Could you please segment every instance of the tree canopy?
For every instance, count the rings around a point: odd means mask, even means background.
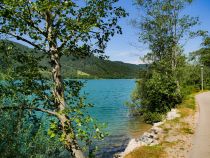
[[[102,53],[110,36],[114,36],[115,32],[121,33],[121,28],[117,24],[119,18],[127,15],[124,10],[120,7],[115,6],[117,0],[90,0],[86,1],[82,0],[76,1],[56,0],[50,1],[52,0],[22,0],[17,2],[16,0],[4,0],[0,2],[0,13],[1,17],[0,22],[1,23],[0,30],[1,33],[14,37],[27,43],[38,49],[46,52],[50,50],[50,43],[56,45],[57,49],[62,52],[63,50],[68,49],[70,54],[77,55],[77,53],[89,53],[91,52]]]
[[[142,60],[149,63],[149,67],[145,72],[143,79],[138,84],[137,86],[139,89],[137,93],[140,95],[135,95],[134,99],[134,105],[136,104],[135,102],[140,103],[141,107],[137,107],[137,111],[144,115],[148,122],[152,122],[152,116],[148,117],[147,114],[152,115],[151,112],[155,115],[163,114],[175,106],[182,101],[183,95],[183,87],[185,83],[183,72],[187,66],[186,59],[183,53],[183,40],[188,39],[202,32],[191,32],[192,28],[198,23],[198,17],[191,17],[188,15],[184,15],[180,12],[185,9],[185,7],[191,4],[192,0],[137,0],[136,4],[142,14],[140,21],[138,19],[134,21],[135,26],[140,30],[139,36],[139,40],[148,46],[149,51]],[[153,119],[159,122],[161,117],[158,116],[159,119]]]

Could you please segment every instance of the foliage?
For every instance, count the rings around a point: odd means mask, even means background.
[[[121,28],[117,24],[119,18],[127,15],[121,7],[114,6],[118,0],[101,0],[97,1],[93,0],[85,1],[81,0],[77,2],[72,1],[58,0],[40,0],[30,1],[22,0],[17,4],[15,0],[4,0],[0,2],[0,13],[1,17],[0,22],[1,23],[0,30],[1,33],[12,36],[29,44],[40,50],[48,51],[50,41],[54,40],[62,54],[71,54],[78,57],[87,56],[87,53],[102,53],[110,37],[116,33],[121,33]],[[94,45],[98,47],[96,49],[91,47]],[[94,43],[89,41],[94,38]],[[65,53],[64,49],[69,51]],[[29,37],[26,40],[25,36]],[[51,35],[51,40],[49,38]]]
[[[172,77],[166,76],[168,75],[163,75],[159,73],[154,72],[152,75],[152,77],[148,80],[142,83],[140,86],[142,86],[141,89],[142,90],[140,96],[141,94],[142,98],[146,98],[148,97],[150,99],[144,99],[141,101],[142,105],[143,110],[144,108],[151,112],[155,112],[164,113],[168,112],[171,108],[174,108],[176,104],[180,103],[182,98],[181,97],[177,91],[177,85],[176,80]]]
[[[184,0],[180,0],[176,1],[176,0],[147,1],[137,0],[137,6],[141,8],[144,11],[140,22],[136,21],[134,24],[141,30],[140,33],[139,40],[147,44],[151,52],[147,54],[145,59],[148,63],[149,61],[154,62],[162,62],[162,61],[166,62],[171,69],[176,67],[177,61],[177,57],[182,53],[182,49],[181,40],[190,36],[191,32],[190,31],[191,28],[198,23],[198,18],[187,16],[189,15],[180,15],[180,11],[184,9],[186,5],[188,5],[192,1]]]
[[[35,157],[59,157],[59,156],[64,150],[61,143],[58,140],[54,139],[50,139],[47,135],[46,126],[43,121],[40,120],[40,118],[31,117],[31,114],[27,113],[22,110],[15,111],[17,112],[9,111],[8,112],[2,111],[0,112],[1,116],[0,127],[0,157],[18,157],[31,157],[32,155]]]
[[[79,158],[83,158],[84,154],[82,150],[83,145],[80,145],[80,141],[84,141],[87,146],[90,142],[89,136],[98,137],[103,137],[100,131],[94,123],[89,126],[90,119],[85,112],[86,107],[91,107],[83,102],[84,98],[78,94],[83,84],[75,82],[63,80],[61,57],[64,55],[68,56],[70,55],[78,58],[82,58],[94,54],[102,55],[109,39],[117,33],[122,33],[121,28],[118,24],[118,19],[127,16],[127,13],[120,7],[115,6],[118,0],[91,0],[85,1],[81,0],[77,1],[55,0],[21,0],[17,2],[16,0],[4,0],[0,2],[0,33],[7,36],[15,38],[30,45],[42,54],[37,57],[35,52],[29,53],[17,53],[13,57],[20,65],[13,67],[13,80],[7,80],[6,84],[1,86],[1,96],[9,98],[10,104],[8,107],[2,98],[1,110],[15,110],[22,109],[26,111],[34,111],[43,113],[50,116],[53,120],[50,124],[50,131],[48,132],[51,137],[59,137],[66,149],[70,152],[73,157]],[[51,78],[48,82],[41,72],[46,70],[45,65],[40,65],[39,62],[44,57],[48,58],[51,75]],[[87,128],[95,131],[94,135],[90,134]]]
[[[210,67],[210,60],[209,62],[210,54],[210,48],[202,48],[199,50],[191,53],[191,60],[195,60],[194,61],[198,63],[196,64],[202,64],[208,67]]]
[[[160,122],[163,120],[164,116],[163,114],[157,112],[153,112],[145,111],[142,116],[142,117],[144,120],[144,122],[150,124]]]
[[[64,150],[58,141],[47,137],[46,126],[47,122],[43,122],[42,115],[36,115],[32,109],[25,111],[21,106],[25,105],[16,106],[22,103],[29,101],[31,92],[30,87],[33,92],[33,89],[37,84],[30,80],[36,76],[40,76],[37,70],[36,61],[40,60],[29,56],[25,52],[21,52],[17,49],[14,50],[13,45],[5,45],[5,43],[1,43],[0,47],[1,49],[1,59],[0,70],[2,75],[0,79],[0,119],[1,117],[0,126],[0,157],[15,157],[18,155],[21,157],[29,157],[32,155],[40,157],[49,156],[54,156]],[[13,68],[13,64],[18,66]],[[24,73],[19,72],[24,69]],[[38,93],[41,89],[35,91]],[[29,67],[30,63],[33,67]],[[22,63],[21,67],[19,63]]]
[[[186,58],[183,54],[183,46],[182,44],[184,39],[187,39],[193,37],[190,35],[198,35],[198,33],[192,33],[190,29],[198,23],[198,18],[192,17],[185,15],[179,14],[183,9],[193,1],[185,0],[178,0],[180,1],[172,0],[160,0],[151,1],[137,0],[136,4],[139,8],[143,10],[141,21],[134,21],[134,23],[140,30],[139,40],[148,45],[150,52],[145,55],[142,61],[149,63],[148,69],[147,69],[141,82],[137,83],[138,90],[136,96],[133,100],[134,103],[137,104],[137,108],[140,114],[145,113],[146,119],[147,121],[149,116],[151,118],[149,122],[153,123],[152,118],[156,121],[156,117],[157,113],[164,114],[168,111],[175,107],[177,104],[181,103],[185,93],[187,93],[184,87],[186,87],[188,78],[185,77],[186,68],[191,67],[186,63]],[[161,117],[157,117],[158,119]]]
[[[21,155],[39,154],[40,153],[48,155],[47,151],[51,150],[54,151],[53,156],[55,156],[57,148],[60,149],[59,145],[61,142],[65,142],[64,136],[61,131],[58,119],[46,108],[53,111],[57,108],[53,104],[53,95],[51,89],[53,83],[41,76],[40,70],[45,68],[37,65],[40,60],[40,57],[35,56],[31,53],[27,52],[21,52],[17,47],[13,47],[13,45],[3,45],[6,43],[1,43],[4,50],[1,55],[2,56],[1,63],[2,63],[0,68],[6,77],[0,83],[0,105],[1,113],[5,113],[1,116],[1,120],[7,119],[10,123],[8,128],[1,128],[2,134],[0,143],[4,144],[4,141],[9,141],[4,148],[8,149],[1,152],[2,155],[7,154],[14,154],[20,152]],[[67,104],[72,106],[65,107],[65,114],[71,119],[75,133],[77,133],[76,139],[84,142],[83,146],[91,144],[94,139],[103,139],[104,135],[100,130],[97,124],[89,115],[87,109],[93,105],[84,103],[85,96],[80,96],[80,90],[83,86],[83,82],[68,80],[64,80],[65,90],[65,96]],[[18,121],[17,125],[14,120],[20,116],[15,116],[21,111],[21,117]],[[45,138],[48,134],[52,139]],[[45,124],[44,128],[39,125],[40,124]],[[16,132],[14,128],[18,128],[16,126],[20,129]],[[45,146],[39,145],[42,141]],[[59,154],[63,151],[58,150]],[[48,126],[49,128],[48,132],[46,131]],[[11,117],[7,117],[9,113]],[[47,113],[40,113],[45,111]],[[41,114],[42,119],[39,118]],[[7,69],[4,69],[6,65]],[[33,144],[32,148],[30,144]],[[41,140],[40,142],[35,142]],[[36,151],[40,149],[37,153]]]
[[[205,89],[209,89],[210,87],[210,76],[209,78],[210,74],[210,43],[209,45],[210,37],[208,36],[203,39],[203,43],[202,44],[203,48],[201,48],[201,49],[191,53],[190,55],[190,59],[194,64],[195,66],[196,64],[198,74],[200,74],[201,65],[202,67],[203,65],[204,73],[204,87]],[[199,76],[198,79],[199,81],[197,82],[197,86],[200,86],[200,81]],[[192,80],[194,78],[196,78],[192,76]]]
[[[177,89],[177,83],[174,78],[170,77],[170,78],[166,75],[163,76],[162,74],[155,72],[153,72],[149,78],[148,80],[148,78],[144,81],[145,77],[142,81],[138,82],[137,83],[137,87],[138,91],[134,91],[134,94],[132,99],[132,103],[129,105],[131,109],[132,114],[137,115],[142,115],[143,118],[146,123],[152,123],[161,121],[163,119],[163,115],[167,112],[172,108],[173,108],[179,103],[182,101],[182,96],[178,94]]]

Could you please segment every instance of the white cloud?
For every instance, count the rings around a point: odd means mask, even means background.
[[[146,50],[142,52],[132,51],[113,51],[106,53],[109,57],[110,60],[115,61],[121,61],[126,63],[137,64],[143,64],[143,63],[140,59],[140,57],[143,57],[145,53],[149,51]]]

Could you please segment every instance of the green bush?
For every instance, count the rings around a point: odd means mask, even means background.
[[[63,145],[56,139],[49,138],[47,134],[46,128],[47,124],[40,120],[34,117],[29,119],[28,116],[29,114],[22,111],[12,112],[13,111],[6,112],[0,111],[0,157],[40,157],[38,158],[47,157],[59,157],[59,154],[63,152],[64,150]],[[43,119],[47,122],[47,118]]]
[[[149,124],[155,123],[159,122],[163,120],[163,117],[164,115],[160,113],[155,112],[151,113],[153,112],[146,112],[141,116],[143,116],[144,122],[145,122]]]
[[[173,77],[169,75],[165,75],[155,72],[153,72],[149,79],[147,79],[139,85],[140,91],[141,104],[141,108],[144,109],[149,112],[156,113],[165,113],[169,111],[173,108],[178,104],[182,102],[182,98],[178,83],[177,82]]]
[[[170,73],[165,73],[165,74],[161,72],[148,70],[142,79],[137,81],[137,86],[132,95],[132,102],[128,104],[129,107],[132,115],[141,115],[146,123],[153,123],[158,122],[162,120],[164,115],[178,104],[182,102],[183,96],[181,91],[182,89],[179,82],[175,79],[174,75],[170,75]]]

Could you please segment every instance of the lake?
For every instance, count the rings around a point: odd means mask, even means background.
[[[127,79],[105,79],[101,80],[87,80],[87,81],[83,90],[84,92],[88,93],[87,101],[94,104],[94,107],[90,111],[91,116],[95,118],[102,123],[107,123],[106,131],[108,131],[109,135],[104,141],[97,143],[100,149],[97,156],[98,157],[108,158],[113,156],[114,153],[120,152],[124,150],[130,138],[137,137],[150,128],[150,125],[145,124],[138,118],[132,118],[129,114],[129,110],[125,103],[130,100],[130,97],[135,86],[135,80]]]

